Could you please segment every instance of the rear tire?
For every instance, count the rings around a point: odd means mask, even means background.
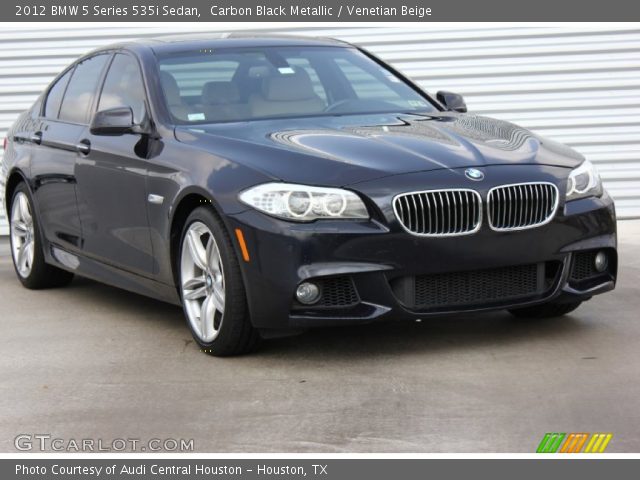
[[[579,300],[574,302],[560,303],[554,303],[552,302],[533,306],[514,309],[510,309],[509,312],[516,317],[521,318],[530,318],[535,319],[546,318],[550,318],[562,316],[571,312],[578,308],[583,303]]]
[[[258,346],[260,339],[259,333],[253,327],[250,321],[248,312],[246,294],[238,260],[230,237],[222,222],[209,207],[202,206],[195,209],[188,217],[182,232],[179,255],[177,262],[180,294],[186,319],[194,339],[205,353],[216,356],[238,355],[250,352]]]
[[[11,251],[15,270],[19,280],[27,289],[41,289],[65,286],[71,282],[74,274],[46,263],[43,251],[42,236],[36,216],[32,198],[26,184],[23,182],[18,184],[13,194],[9,208],[10,236]]]

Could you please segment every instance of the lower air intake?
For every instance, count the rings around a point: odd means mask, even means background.
[[[444,273],[403,277],[392,280],[391,285],[395,295],[402,304],[413,310],[442,310],[464,307],[491,305],[505,303],[517,299],[524,299],[543,295],[551,286],[559,271],[559,265],[554,262],[542,263],[463,272]]]

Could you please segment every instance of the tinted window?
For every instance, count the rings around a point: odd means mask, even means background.
[[[145,99],[146,97],[143,82],[139,68],[135,59],[129,55],[117,54],[110,66],[105,81],[99,101],[98,110],[105,110],[111,108],[126,106],[131,107],[134,115],[134,123],[141,123],[144,118],[145,112]]]
[[[107,55],[98,55],[85,60],[77,66],[72,76],[63,99],[59,117],[61,120],[76,123],[88,123],[89,113],[102,71],[109,56]]]
[[[73,68],[65,74],[53,85],[49,91],[45,105],[44,117],[57,119],[65,89],[73,71]]]
[[[233,121],[268,118],[394,112],[433,112],[435,108],[428,99],[392,72],[356,49],[339,47],[255,47],[220,49],[202,49],[198,51],[168,52],[159,54],[160,79],[167,105],[175,120],[181,123],[200,123]]]

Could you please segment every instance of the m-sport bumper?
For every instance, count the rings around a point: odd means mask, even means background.
[[[512,308],[546,302],[584,300],[614,288],[617,272],[615,204],[606,192],[601,196],[565,202],[566,170],[555,167],[529,169],[521,167],[485,167],[486,180],[472,184],[457,172],[447,171],[404,175],[352,186],[368,202],[373,218],[369,221],[327,220],[308,223],[285,222],[250,209],[227,217],[228,226],[242,231],[249,259],[241,262],[252,321],[257,328],[286,330],[320,326],[359,324],[388,319],[414,319],[453,313]],[[425,190],[425,184],[431,189],[464,187],[476,190],[482,199],[483,220],[477,230],[468,235],[422,236],[411,234],[402,227],[393,208],[393,199],[397,193]],[[488,223],[487,195],[492,187],[532,180],[551,183],[558,187],[557,209],[549,222],[533,228],[496,231]],[[296,287],[307,280],[320,287],[321,299],[313,305],[304,305],[295,300]],[[598,252],[606,253],[607,263],[605,271],[596,271],[593,260]]]

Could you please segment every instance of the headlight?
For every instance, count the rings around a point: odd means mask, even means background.
[[[595,167],[590,161],[586,160],[578,167],[571,172],[569,176],[567,190],[567,201],[574,200],[591,196],[600,196],[603,192],[601,180],[599,175]]]
[[[241,193],[239,197],[241,201],[265,213],[289,220],[307,222],[319,219],[358,219],[369,218],[368,212],[363,202],[355,193],[342,189],[318,187],[281,183],[268,183],[251,188]]]

